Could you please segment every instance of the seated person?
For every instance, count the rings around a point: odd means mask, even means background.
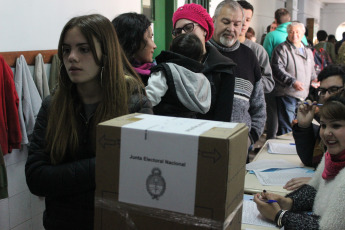
[[[314,118],[318,119],[315,114],[317,107],[314,102],[308,101],[308,104],[302,104],[298,107],[297,118],[298,123],[293,126],[293,135],[296,145],[297,152],[304,165],[310,167],[317,167],[325,150],[324,146],[320,139],[319,133],[320,127],[312,124],[313,117]],[[345,81],[345,67],[340,65],[330,65],[320,72],[318,76],[318,81],[320,81],[320,86],[318,89],[319,103],[323,103],[332,95],[344,89]],[[288,190],[292,190],[296,189],[309,181],[311,178],[294,178],[283,187]]]
[[[336,230],[340,229],[344,229],[345,223],[344,212],[345,214],[345,204],[343,200],[345,195],[345,91],[330,97],[320,108],[320,135],[327,148],[327,152],[324,155],[314,175],[308,184],[304,185],[297,190],[289,194],[284,197],[276,194],[264,192],[254,196],[254,200],[260,213],[266,218],[276,223],[278,227],[284,226],[284,229],[332,229]],[[267,200],[275,200],[278,202],[272,203],[266,203]],[[312,211],[312,214],[308,213]]]
[[[190,33],[188,34],[182,34],[174,38],[169,51],[163,51],[156,57],[157,65],[151,69],[152,73],[148,80],[148,84],[146,87],[147,96],[153,105],[154,114],[159,115],[195,118],[197,113],[204,114],[209,111],[211,102],[211,91],[210,84],[205,75],[201,73],[204,67],[200,62],[203,57],[203,46],[200,40],[196,35]]]

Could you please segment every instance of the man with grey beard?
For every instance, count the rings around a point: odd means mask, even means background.
[[[217,7],[213,19],[215,31],[213,37],[209,42],[221,52],[225,56],[233,60],[237,65],[235,69],[236,74],[232,116],[230,121],[237,122],[246,123],[250,132],[249,139],[250,144],[254,144],[262,134],[264,129],[266,118],[266,107],[262,83],[260,66],[254,52],[248,47],[240,43],[238,40],[244,21],[244,15],[242,7],[237,2],[228,0],[221,2]]]

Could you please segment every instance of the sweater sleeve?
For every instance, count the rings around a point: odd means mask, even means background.
[[[308,230],[318,230],[319,228],[319,221],[320,217],[315,215],[311,215],[307,213],[296,213],[288,211],[284,215],[282,219],[282,223],[284,227],[284,229],[288,230],[289,229]]]
[[[283,224],[285,229],[299,229],[304,230],[315,229],[319,229],[319,221],[320,217],[316,215],[311,215],[306,212],[311,211],[314,203],[315,197],[317,192],[315,188],[309,185],[304,185],[299,189],[288,194],[286,197],[293,199],[293,205],[291,210],[285,213],[282,219]]]
[[[251,118],[251,124],[250,137],[252,141],[252,143],[255,143],[263,133],[266,120],[266,104],[265,102],[263,88],[262,83],[262,79],[258,80],[260,81],[255,82],[254,89],[250,99],[250,106],[249,111]]]
[[[39,196],[56,196],[71,195],[95,189],[95,157],[54,165],[51,164],[50,153],[44,149],[46,149],[46,145],[45,136],[48,118],[49,96],[44,102],[43,102],[36,121],[32,139],[29,149],[29,153],[25,168],[26,181],[29,188],[32,193]]]
[[[264,93],[269,93],[274,89],[275,83],[273,78],[272,71],[269,59],[269,57],[266,51],[263,47],[258,45],[261,48],[258,48],[257,56],[261,69],[263,88],[264,86]]]
[[[296,146],[296,148],[298,155],[305,166],[313,167],[311,166],[313,166],[312,162],[315,143],[316,140],[314,131],[313,126],[314,125],[311,125],[307,128],[302,128],[297,125],[299,124],[295,124],[293,127],[292,131]]]
[[[293,201],[293,205],[291,211],[311,211],[312,209],[316,194],[316,192],[317,192],[315,188],[307,184],[305,185],[304,185],[298,189],[292,192],[285,196],[291,198]]]
[[[161,99],[166,93],[168,89],[168,87],[165,76],[163,71],[159,71],[151,74],[148,80],[148,83],[146,87],[145,87],[148,99],[151,101],[153,107],[159,104],[161,100]]]
[[[287,87],[291,87],[296,80],[290,73],[286,71],[286,67],[288,64],[288,56],[287,51],[283,49],[284,45],[283,43],[275,48],[272,54],[272,70],[274,77],[274,79],[278,82],[283,86]]]

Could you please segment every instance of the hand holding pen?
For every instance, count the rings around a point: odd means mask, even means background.
[[[269,204],[274,203],[278,202],[276,201],[278,200],[264,198],[264,196],[265,196],[267,191],[265,190],[263,190],[262,201]]]
[[[318,104],[316,101],[312,102],[309,100],[305,101],[300,102],[298,107],[297,114],[297,118],[298,126],[301,128],[307,128],[311,125],[313,118],[314,120],[315,111],[318,106],[321,106],[321,104]]]
[[[273,198],[276,194],[267,193],[264,189],[264,192],[256,194],[254,197],[254,201],[256,204],[259,211],[264,217],[273,221],[274,221],[276,214],[282,209],[279,204],[277,200]]]
[[[292,199],[274,193],[270,193],[265,190],[263,190],[263,192],[259,194],[256,194],[257,197],[259,201],[265,204],[270,205],[275,207],[280,206],[281,209],[290,210],[292,206]],[[254,200],[255,202],[255,197]]]

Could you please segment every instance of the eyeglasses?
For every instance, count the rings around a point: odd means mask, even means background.
[[[199,26],[199,24],[193,23],[189,23],[185,25],[181,28],[176,28],[172,30],[172,34],[173,36],[177,36],[181,34],[182,32],[182,30],[186,32],[187,33],[191,33],[194,29],[195,26]]]
[[[342,86],[334,86],[330,87],[328,89],[322,88],[319,87],[317,90],[318,91],[318,95],[324,96],[328,90],[329,95],[330,94],[334,94],[338,92],[339,90],[343,90],[345,88]]]

